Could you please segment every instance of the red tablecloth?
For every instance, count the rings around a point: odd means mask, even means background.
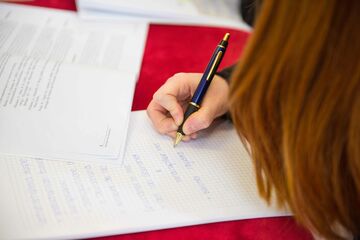
[[[214,48],[225,32],[231,32],[231,38],[229,47],[220,68],[236,62],[248,37],[248,33],[226,29],[207,27],[193,27],[162,25],[153,25],[150,26],[147,40],[140,74],[134,97],[133,106],[133,110],[138,110],[145,109],[151,99],[154,92],[165,82],[167,78],[178,72],[202,72],[204,69],[211,55]],[[211,239],[211,240],[260,239],[264,240],[281,239],[288,239],[301,240],[312,239],[311,235],[306,231],[298,226],[291,217],[276,217],[272,218],[264,218],[207,224],[195,226],[122,235],[99,238],[99,239],[134,240],[138,239],[155,240],[171,239],[180,240]],[[24,4],[71,10],[76,10],[76,8],[74,0],[37,0],[32,2],[22,3]]]

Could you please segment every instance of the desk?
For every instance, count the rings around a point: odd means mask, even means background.
[[[151,99],[153,94],[169,77],[178,72],[201,72],[203,71],[214,48],[226,31],[231,32],[231,38],[227,54],[225,56],[220,68],[232,64],[237,60],[248,37],[247,33],[232,30],[207,27],[193,27],[162,25],[154,25],[150,26],[140,74],[135,93],[132,110],[141,110],[146,108]],[[290,217],[276,217],[272,218],[265,218],[217,223],[148,232],[98,238],[105,240],[138,240],[142,239],[151,240],[163,240],[167,239],[182,240],[208,239],[215,240],[235,240],[239,239],[248,240],[260,239],[264,240],[281,239],[305,240],[313,238],[308,232],[296,225],[295,221]],[[38,0],[25,4],[72,10],[76,10],[74,0]]]

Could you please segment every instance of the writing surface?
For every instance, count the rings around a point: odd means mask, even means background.
[[[0,199],[0,208],[10,212],[4,216],[14,216],[10,213],[17,213],[16,219],[1,217],[0,236],[7,238],[76,238],[142,231],[220,221],[248,218],[289,215],[288,211],[268,206],[258,197],[251,159],[249,157],[230,122],[220,122],[190,143],[181,143],[175,149],[172,145],[172,140],[155,132],[144,111],[131,113],[130,127],[125,157],[120,165],[47,160],[3,155],[0,162],[0,194],[5,197]]]

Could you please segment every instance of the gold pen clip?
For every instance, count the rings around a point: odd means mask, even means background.
[[[220,63],[219,62],[221,58],[222,54],[223,56],[223,51],[219,51],[217,54],[214,62],[213,65],[212,65],[208,75],[206,79],[207,81],[209,80],[211,75],[213,72],[216,65]]]

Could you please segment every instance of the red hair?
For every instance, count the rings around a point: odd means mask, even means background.
[[[326,1],[308,1],[268,0],[263,2],[253,33],[246,48],[242,59],[232,77],[230,89],[230,109],[235,126],[243,140],[249,143],[255,166],[259,192],[269,202],[272,192],[276,193],[279,205],[288,204],[299,222],[327,238],[340,238],[339,233],[335,231],[334,226],[339,225],[354,235],[360,235],[360,28],[360,1],[355,0],[343,1],[330,0]]]

